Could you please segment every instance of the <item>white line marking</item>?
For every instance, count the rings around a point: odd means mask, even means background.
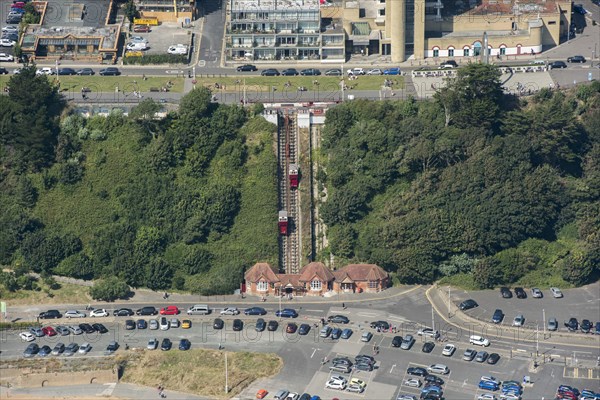
[[[308,309],[303,311],[312,312],[322,312],[325,310],[317,309]]]
[[[311,358],[313,358],[317,350],[318,349],[313,349],[313,351],[311,355]]]
[[[370,313],[361,312],[357,313],[358,316],[373,317],[377,316],[379,314],[374,313]]]

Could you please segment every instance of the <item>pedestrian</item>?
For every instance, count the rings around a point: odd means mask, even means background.
[[[346,308],[345,303],[342,303],[342,307],[345,311]]]

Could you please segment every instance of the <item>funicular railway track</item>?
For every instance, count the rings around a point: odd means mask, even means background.
[[[300,268],[299,246],[300,240],[299,239],[300,230],[298,225],[299,217],[299,197],[297,187],[291,187],[297,185],[290,178],[290,165],[293,170],[298,163],[297,145],[298,141],[298,133],[296,116],[293,109],[281,109],[278,119],[278,151],[279,193],[279,209],[283,211],[287,212],[287,228],[284,234],[281,228],[279,238],[279,262],[280,268],[284,273],[297,274]]]

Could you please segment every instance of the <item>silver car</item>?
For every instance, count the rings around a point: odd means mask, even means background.
[[[525,320],[523,315],[517,315],[514,319],[512,325],[518,327],[523,326]]]
[[[401,349],[408,350],[412,347],[415,342],[415,340],[413,336],[411,335],[406,335],[403,339],[401,344],[400,347]]]
[[[74,325],[72,325],[68,327],[71,332],[75,335],[79,335],[83,334],[83,333],[82,329],[78,326]]]
[[[150,321],[149,319],[148,328],[151,330],[155,330],[159,329],[159,325],[157,320],[155,319],[151,319]]]
[[[156,350],[158,346],[158,340],[155,338],[151,339],[150,339],[147,345],[147,349],[150,350]]]
[[[550,331],[556,331],[558,328],[558,322],[556,318],[550,318],[548,321],[547,325],[547,329]]]
[[[86,316],[86,314],[82,312],[75,310],[69,310],[64,313],[64,317],[69,318],[85,318]]]
[[[463,355],[463,360],[468,361],[472,361],[475,357],[477,354],[477,352],[475,350],[471,349],[466,349]]]

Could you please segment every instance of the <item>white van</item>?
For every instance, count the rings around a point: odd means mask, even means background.
[[[126,45],[126,49],[130,51],[143,51],[148,49],[147,43],[143,42],[131,42]]]
[[[187,310],[187,314],[190,315],[206,315],[210,314],[212,310],[210,309],[208,305],[194,305]]]

